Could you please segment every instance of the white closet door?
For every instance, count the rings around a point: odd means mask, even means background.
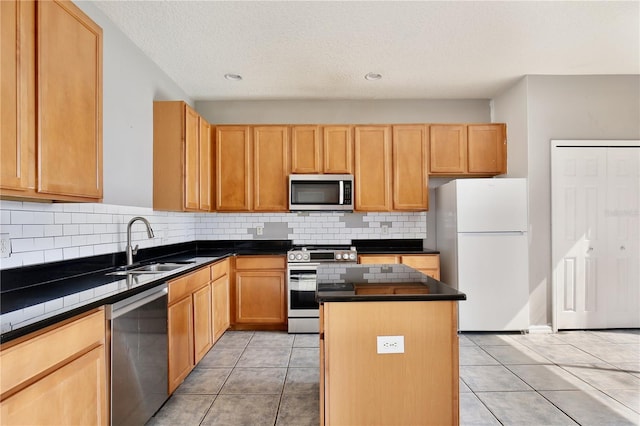
[[[601,146],[608,141],[592,142],[593,147],[588,146],[590,141],[555,141],[552,150],[552,251],[554,294],[554,327],[558,329],[574,329],[640,327],[640,148],[637,142],[622,141],[626,146]]]
[[[639,232],[640,190],[640,148],[607,148],[607,198],[605,214],[608,256],[603,279],[607,281],[606,285],[608,298],[607,311],[607,328],[640,327],[640,236]]]
[[[568,148],[555,148],[553,153],[552,176],[552,232],[554,236],[553,261],[556,295],[556,327],[560,329],[600,328],[606,327],[606,286],[602,279],[604,275],[606,259],[606,244],[604,224],[604,215],[606,199],[606,149],[598,148]]]

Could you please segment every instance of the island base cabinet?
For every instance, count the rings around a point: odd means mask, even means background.
[[[332,425],[459,425],[459,377],[457,323],[457,301],[422,301],[417,302],[346,302],[324,303],[322,311],[321,342],[321,424]],[[404,336],[404,353],[378,354],[377,347],[377,336]]]

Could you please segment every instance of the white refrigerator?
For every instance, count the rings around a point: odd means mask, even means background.
[[[437,248],[440,252],[441,270],[441,281],[467,294],[467,300],[458,303],[459,321],[458,326],[460,331],[491,331],[524,330],[529,329],[529,308],[527,190],[526,179],[514,178],[464,179],[450,181],[436,189],[436,228]]]

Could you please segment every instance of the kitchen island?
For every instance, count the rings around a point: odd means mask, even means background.
[[[459,390],[457,312],[457,302],[466,298],[464,294],[406,265],[332,265],[318,267],[316,296],[320,306],[320,396],[321,424],[334,425],[454,425],[459,423]]]

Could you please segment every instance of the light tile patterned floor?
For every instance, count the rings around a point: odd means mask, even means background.
[[[640,425],[640,329],[629,330],[573,331],[554,334],[464,333],[460,335],[460,425]],[[296,425],[319,425],[318,335],[293,335],[275,332],[234,332],[226,332],[164,406],[150,421],[150,425]]]

